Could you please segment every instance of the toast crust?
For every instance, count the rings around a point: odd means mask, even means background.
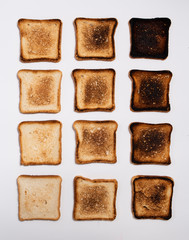
[[[38,220],[48,220],[57,221],[60,217],[60,205],[61,189],[62,178],[60,176],[56,175],[21,175],[17,178],[18,194],[19,203],[18,206],[18,217],[20,221]],[[24,218],[21,215],[21,200],[20,202],[21,195],[20,182],[19,182],[21,178],[25,178],[25,179],[29,178],[34,179],[47,179],[51,178],[52,179],[59,179],[60,182],[59,186],[58,203],[57,205],[58,215],[56,218],[44,218],[40,217]]]
[[[59,62],[61,59],[61,43],[62,27],[62,23],[60,19],[47,19],[43,20],[31,19],[19,19],[18,22],[18,27],[20,30],[20,39],[21,37],[20,46],[20,61],[25,62]],[[22,24],[28,24],[35,24],[42,25],[47,23],[50,24],[59,24],[59,27],[57,39],[56,38],[57,44],[56,57],[48,57],[48,52],[46,52],[51,43],[46,40],[50,38],[49,37],[50,32],[46,33],[42,31],[39,28],[37,31],[37,28],[34,32],[38,32],[39,36],[39,40],[37,33],[34,34],[36,34],[36,38],[33,40],[31,40],[32,44],[35,44],[35,40],[37,41],[36,46],[42,45],[43,46],[44,43],[42,44],[41,39],[44,37],[47,49],[44,50],[42,47],[39,52],[45,50],[43,51],[47,54],[43,54],[43,55],[47,55],[44,57],[40,57],[40,54],[36,54],[36,57],[25,57],[25,50],[22,41],[23,41],[23,37],[28,37],[26,35],[28,34],[26,29],[26,33],[22,28]],[[29,35],[29,38],[35,37],[33,36],[35,35],[31,36]],[[33,51],[36,52],[36,50]],[[35,50],[35,45],[34,48]]]
[[[163,176],[153,176],[137,175],[139,176],[134,176],[131,181],[132,185],[132,211],[135,218],[140,219],[154,219],[169,220],[172,216],[172,201],[174,182],[172,178],[171,177]],[[139,181],[148,181],[149,179],[149,189],[147,189],[148,188],[148,184],[147,182],[146,186],[141,185],[140,189],[145,189],[143,190],[137,190],[136,192],[136,183],[137,179]],[[142,208],[143,206],[143,213],[141,214],[138,213],[136,207],[137,202],[141,204],[141,206],[137,208]],[[166,205],[166,201],[168,202],[167,207]],[[145,192],[144,192],[146,188],[146,194]],[[154,181],[154,184],[151,182]],[[164,213],[167,212],[167,215]],[[142,209],[138,209],[138,211],[140,210]]]
[[[118,185],[117,180],[113,179],[93,179],[93,180],[80,176],[76,176],[74,179],[74,202],[73,219],[76,220],[80,220],[78,221],[87,220],[102,220],[113,221],[116,217],[116,201],[117,191]],[[78,218],[76,213],[78,204],[78,195],[79,193],[77,192],[78,182],[79,179],[81,179],[85,181],[87,181],[91,183],[109,183],[113,183],[114,185],[114,191],[113,204],[112,209],[113,207],[113,216],[108,218],[102,217],[89,217],[91,218],[84,217]]]
[[[131,42],[130,57],[133,58],[140,58],[159,59],[163,60],[167,58],[168,54],[168,46],[169,32],[169,28],[171,24],[171,20],[168,18],[158,18],[150,19],[132,18],[129,22],[131,37]]]
[[[171,163],[170,154],[169,156],[170,148],[170,143],[171,133],[173,128],[171,124],[166,123],[156,124],[143,123],[139,122],[135,122],[130,124],[129,128],[131,133],[131,159],[132,163],[137,164],[156,164],[167,165]]]
[[[132,88],[131,103],[130,107],[132,111],[149,111],[166,112],[170,111],[169,94],[169,84],[171,80],[172,76],[171,72],[166,70],[160,71],[135,70],[131,70],[129,74],[130,77],[132,81]]]
[[[74,108],[76,112],[102,111],[112,112],[115,108],[115,70],[113,69],[77,69],[73,70],[72,75],[74,80],[75,88],[75,99]],[[104,79],[104,75],[105,73],[113,75],[108,78]],[[98,84],[98,88],[94,88],[94,80],[96,80]],[[82,89],[83,90],[83,94],[82,98],[78,96]],[[82,74],[83,75],[87,75],[85,79],[81,79],[80,75]],[[78,86],[81,81],[83,83],[81,83],[83,87]],[[86,98],[89,98],[87,102],[86,104]],[[87,89],[90,91],[86,92],[86,90]],[[103,105],[102,102],[106,102]],[[81,105],[80,107],[81,103],[82,101],[82,107]],[[91,95],[93,95],[92,99]],[[90,95],[90,97],[87,96]]]
[[[78,120],[74,122],[73,127],[76,133],[76,145],[75,160],[77,164],[99,163],[112,163],[112,164],[117,162],[116,149],[116,131],[118,127],[118,126],[117,122],[113,121],[94,121],[82,120]],[[85,150],[87,149],[87,145],[96,148],[92,151],[98,153],[98,148],[100,149],[101,142],[105,141],[103,140],[104,136],[99,133],[100,134],[99,136],[97,131],[96,133],[92,128],[92,131],[94,131],[94,136],[89,134],[89,143],[84,145],[81,150],[80,147],[83,141],[79,135],[79,130],[77,130],[77,124],[82,124],[83,127],[87,124],[89,127],[86,127],[86,131],[89,128],[91,123],[94,126],[96,124],[98,125],[97,129],[99,132],[100,128],[99,125],[103,126],[102,127],[107,125],[108,124],[114,124],[115,126],[113,131],[112,129],[111,135],[113,135],[112,149],[107,149],[108,153],[112,150],[112,155],[113,155],[111,159],[108,159],[104,154],[97,156],[96,157],[92,155],[90,160],[86,160],[84,157],[80,157],[80,155],[85,155]],[[96,144],[92,143],[93,137],[95,140]],[[106,133],[105,131],[105,138],[107,138]],[[103,143],[102,142],[103,147],[104,147]],[[84,129],[83,132],[85,131]],[[104,151],[103,149],[102,152]],[[78,153],[81,152],[80,154]]]
[[[20,97],[19,108],[21,113],[31,113],[29,114],[38,113],[56,113],[60,112],[61,108],[60,98],[61,86],[62,72],[59,70],[37,70],[23,69],[18,71],[17,76],[20,82]],[[37,95],[34,91],[30,94],[29,90],[24,85],[25,80],[23,76],[22,78],[22,73],[28,73],[35,75],[39,78],[38,85],[41,80],[43,80],[46,82],[41,82],[37,90]],[[51,104],[52,98],[51,100],[52,95],[51,90],[56,84],[55,85],[55,78],[52,78],[53,74],[57,74],[55,73],[60,73],[60,77],[57,89],[55,94],[53,94],[53,97],[56,97],[55,102],[51,108],[49,108],[49,104]],[[30,95],[32,95],[32,97],[31,101],[35,103],[35,109],[31,109],[30,105],[32,104],[30,102],[29,104]],[[30,85],[32,85],[30,91],[32,88],[33,90],[36,83],[34,82],[35,83]],[[43,78],[39,77],[40,74],[45,76]],[[24,105],[28,105],[26,107],[30,109],[25,109]],[[36,94],[37,99],[33,98]],[[40,109],[36,109],[39,105]],[[43,109],[41,109],[41,106],[43,106]],[[53,81],[54,83],[50,83]],[[38,103],[38,99],[39,97],[39,101]],[[25,102],[26,100],[27,98],[27,102]]]
[[[19,122],[18,129],[19,134],[20,152],[21,153],[20,160],[20,164],[25,166],[32,165],[59,165],[61,163],[62,159],[62,146],[61,142],[62,134],[62,123],[60,121],[54,120],[49,120],[47,121],[24,121],[20,123]],[[51,163],[47,160],[39,161],[33,162],[35,161],[25,161],[23,157],[23,146],[22,137],[23,135],[21,129],[22,125],[27,124],[39,124],[46,125],[55,124],[55,123],[60,125],[59,140],[58,138],[59,144],[59,156],[58,161]]]
[[[75,58],[78,60],[96,60],[111,61],[115,59],[115,49],[114,36],[117,25],[118,24],[117,19],[113,18],[77,18],[74,20],[74,24],[76,33],[76,39]],[[79,33],[78,21],[81,21],[90,23],[90,30],[94,33],[92,35],[87,35],[91,37],[89,43],[91,44],[84,44],[90,46],[87,48],[92,49],[95,47],[97,51],[101,53],[95,56],[92,54],[90,54],[90,49],[89,52],[86,48],[86,55],[81,56],[80,52],[79,41],[78,37],[80,33]],[[103,49],[107,49],[109,52],[111,48],[111,53],[107,54]],[[92,24],[97,24],[97,29],[91,27]],[[109,32],[109,28],[113,23],[113,26],[111,32]],[[111,44],[110,43],[108,48],[107,46],[107,42],[109,42],[110,40]],[[87,37],[86,36],[86,41],[88,41]],[[82,35],[84,33],[82,32],[81,32]],[[105,39],[108,38],[109,40]]]

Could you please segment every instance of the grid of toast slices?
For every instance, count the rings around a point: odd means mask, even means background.
[[[21,175],[17,178],[18,190],[18,216],[20,221],[31,220],[51,220],[55,221],[60,218],[61,192],[62,177],[58,175],[36,175],[32,175]],[[62,123],[57,120],[49,120],[45,121],[21,121],[18,127],[20,150],[20,164],[25,166],[38,165],[60,165],[62,160]],[[118,161],[116,151],[116,134],[119,124],[113,119],[102,121],[96,121],[84,119],[75,121],[72,126],[75,131],[75,162],[81,169],[83,164],[114,164]],[[21,69],[18,73],[20,88],[20,98],[19,109],[22,114],[51,113],[55,114],[61,111],[61,89],[62,71],[55,69],[43,69],[39,70]],[[118,188],[118,181],[114,179],[91,179],[81,176],[77,176],[73,179],[74,185],[74,195],[73,220],[106,220],[111,221],[115,219],[117,214],[116,207],[116,199]],[[31,19],[18,19],[18,26],[20,33],[20,60],[24,63],[29,62],[61,62],[61,43],[62,23],[60,19],[37,20]],[[75,86],[74,109],[77,113],[87,112],[110,112],[115,110],[115,85],[116,71],[110,68],[105,69],[73,69],[72,74]],[[172,178],[166,176],[141,175],[132,177],[132,194],[131,201],[133,216],[137,219],[158,219],[169,220],[172,215],[172,199],[174,182]],[[114,37],[118,23],[116,18],[75,18],[74,23],[76,37],[75,54],[76,60],[80,61],[84,60],[113,61],[116,56]],[[137,165],[148,164],[171,165],[170,150],[172,125],[168,123],[154,123],[132,122],[129,127],[131,135],[131,163]],[[169,112],[171,108],[169,101],[169,85],[173,74],[168,70],[150,70],[132,69],[129,73],[132,83],[132,88],[130,108],[132,112]],[[168,57],[169,28],[172,22],[167,18],[156,18],[150,19],[132,18],[129,22],[131,39],[130,58],[156,59],[163,60]]]

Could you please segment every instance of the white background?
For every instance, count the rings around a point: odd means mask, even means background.
[[[189,37],[188,17],[189,1],[185,0],[160,0],[156,1],[150,0],[111,0],[107,1],[99,0],[92,1],[86,0],[44,0],[25,0],[7,1],[0,0],[0,11],[0,123],[0,240],[20,239],[37,240],[73,240],[77,239],[88,240],[123,240],[150,239],[157,240],[172,239],[170,240],[188,239],[189,192],[188,181],[189,157],[188,150],[189,146],[188,99],[189,77],[188,73]],[[18,217],[18,199],[16,179],[21,174],[57,174],[62,177],[61,212],[61,217],[59,221],[31,221],[19,222]],[[63,124],[62,153],[63,160],[60,166],[21,166],[17,126],[21,121],[32,120],[48,120],[55,119],[60,120]],[[76,221],[72,220],[73,202],[73,178],[77,175],[92,178],[114,178],[118,180],[117,206],[117,217],[113,222],[103,221]],[[60,69],[63,73],[61,96],[62,111],[57,114],[21,114],[18,107],[19,101],[19,83],[16,72],[21,69]],[[20,44],[19,31],[17,27],[18,18],[44,19],[57,18],[63,20],[62,45],[62,60],[58,63],[20,63],[19,58]],[[117,140],[117,163],[112,165],[104,164],[76,165],[74,160],[75,150],[75,134],[72,127],[73,122],[78,119],[97,120],[114,120],[118,121]],[[133,218],[131,211],[131,177],[138,174],[165,175],[172,177],[175,181],[173,201],[173,216],[169,221],[155,220],[138,220]],[[115,94],[116,110],[111,113],[96,112],[88,113],[77,113],[73,111],[74,99],[74,85],[70,74],[74,68],[114,68],[116,72]],[[115,34],[116,60],[111,62],[93,61],[78,61],[74,60],[75,42],[75,34],[73,22],[76,17],[85,17],[98,18],[115,17],[119,21]],[[173,124],[173,129],[171,141],[171,155],[172,163],[168,166],[149,165],[137,166],[130,163],[130,134],[127,127],[134,121],[139,121],[153,123],[167,122]],[[170,86],[170,93],[171,111],[167,113],[134,113],[130,111],[131,83],[128,73],[131,69],[154,70],[170,70],[174,74]],[[133,17],[149,18],[160,17],[169,17],[172,22],[170,29],[169,50],[169,57],[165,60],[129,59],[130,39],[128,21]]]

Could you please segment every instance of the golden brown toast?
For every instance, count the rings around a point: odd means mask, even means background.
[[[60,206],[61,184],[62,180],[60,176],[52,175],[35,176],[27,175],[22,175],[17,178],[18,190],[19,212],[19,221],[30,220],[58,220],[60,217]]]
[[[134,58],[142,58],[161,59],[165,59],[168,55],[168,46],[169,32],[169,28],[171,24],[171,22],[169,18],[159,18],[149,19],[133,18],[129,21],[131,33],[131,47],[130,56]]]
[[[93,180],[82,177],[77,176],[74,180],[74,205],[73,218],[76,220],[114,220],[116,217],[116,205],[117,181],[114,179],[97,179]]]
[[[130,125],[130,128],[132,136],[132,144],[131,159],[133,163],[138,164],[170,164],[171,162],[169,152],[170,154],[170,139],[172,130],[172,126],[169,124],[151,124],[135,122]]]
[[[117,161],[116,152],[116,131],[118,126],[116,122],[114,121],[91,121],[79,120],[74,122],[73,127],[76,132],[76,163],[81,164],[97,162],[106,163],[114,163]]]
[[[114,98],[115,72],[113,69],[95,69],[91,70],[87,69],[75,69],[72,73],[74,78],[75,86],[75,111],[81,112],[94,111],[113,111],[115,108]]]
[[[102,60],[109,61],[114,59],[115,58],[114,35],[117,24],[117,20],[114,18],[108,18],[102,19],[98,18],[94,19],[88,18],[76,18],[74,22],[76,31],[76,45],[75,56],[77,60],[91,60],[89,59],[98,60]]]
[[[57,19],[40,20],[26,19],[19,19],[18,25],[20,32],[20,60],[24,62],[48,61],[53,62],[57,62],[61,60],[61,38],[62,24],[61,20]]]
[[[130,72],[130,76],[132,80],[132,88],[131,106],[131,110],[136,111],[159,111],[166,112],[170,111],[169,94],[169,84],[171,80],[173,74],[169,71],[151,71],[135,70],[131,70]]]
[[[22,113],[57,113],[61,111],[60,97],[61,81],[62,75],[61,71],[57,70],[20,70],[18,73],[18,77],[20,81],[20,101],[19,108]]]
[[[43,165],[41,164],[50,165],[56,165],[61,163],[61,135],[62,123],[58,121],[26,121],[20,123],[18,127],[19,135],[20,148],[21,158],[21,165]]]
[[[132,194],[133,192],[132,201],[132,208],[134,216],[135,217],[139,219],[158,219],[167,220],[171,218],[172,214],[172,199],[174,182],[173,181],[170,177],[160,176],[136,176],[132,178]]]

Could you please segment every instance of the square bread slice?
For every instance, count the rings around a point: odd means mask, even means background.
[[[173,74],[169,71],[151,71],[135,70],[131,70],[130,72],[130,76],[132,80],[132,87],[131,106],[131,110],[136,111],[159,111],[166,112],[170,111],[169,94],[169,84],[171,80]]]
[[[131,159],[133,163],[138,164],[170,164],[171,162],[169,152],[170,154],[170,140],[172,129],[172,128],[171,124],[151,124],[135,122],[130,125],[130,128],[132,136],[131,138],[132,144]]]
[[[92,163],[96,162],[101,163],[114,163],[117,161],[116,152],[116,132],[118,125],[115,121],[93,121],[79,120],[74,122],[73,127],[76,133],[76,163],[81,164]]]
[[[93,180],[78,176],[74,180],[74,205],[73,218],[76,220],[114,220],[116,217],[116,201],[117,187],[118,185],[116,179],[97,179]]]
[[[77,69],[72,72],[74,78],[75,86],[75,111],[81,112],[94,111],[113,111],[115,108],[114,98],[115,72],[113,69],[103,69],[95,70],[97,69],[92,70],[86,69]]]
[[[18,25],[20,32],[20,60],[24,62],[31,62],[44,61],[57,62],[61,60],[61,38],[62,24],[61,20],[57,19],[40,20],[26,19],[19,19]]]
[[[172,214],[172,199],[174,182],[173,181],[170,177],[160,176],[136,176],[132,178],[132,190],[133,196],[132,201],[132,205],[134,217],[138,218],[139,219],[158,219],[167,220],[171,218]]]
[[[61,163],[61,135],[62,123],[58,121],[26,121],[20,123],[18,127],[21,157],[21,165],[43,165],[41,164],[50,165],[57,165]]]
[[[159,59],[163,59],[167,58],[168,54],[168,47],[169,29],[171,22],[169,18],[159,18],[149,19],[133,18],[129,21],[131,33],[131,47],[130,56],[134,58],[142,58]]]
[[[19,221],[30,220],[58,220],[60,217],[60,206],[61,184],[62,180],[60,176],[52,175],[34,176],[26,175],[22,175],[17,178],[18,190],[19,212]]]
[[[60,97],[61,81],[62,75],[61,71],[57,70],[20,70],[18,73],[18,77],[20,81],[20,101],[19,108],[22,113],[57,113],[61,111]]]
[[[76,47],[75,56],[77,60],[102,60],[109,61],[115,59],[115,58],[114,35],[117,24],[117,20],[114,18],[106,18],[102,19],[98,18],[94,19],[88,18],[76,18],[74,22],[76,31]]]

